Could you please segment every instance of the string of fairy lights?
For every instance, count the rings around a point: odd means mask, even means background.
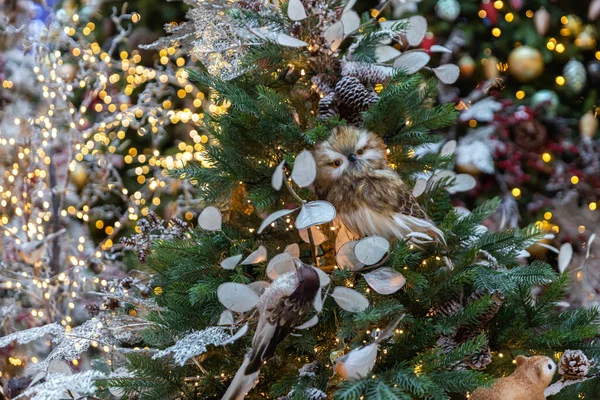
[[[11,116],[8,107],[2,116],[4,124],[0,126],[0,151],[5,167],[0,176],[0,230],[4,268],[0,268],[0,289],[12,293],[0,304],[9,310],[17,304],[29,314],[19,323],[30,327],[59,321],[69,333],[86,292],[109,289],[111,283],[101,277],[101,272],[113,267],[104,255],[115,247],[114,237],[153,208],[166,205],[165,194],[177,198],[178,193],[193,191],[193,187],[183,181],[174,189],[166,172],[191,160],[203,161],[202,153],[210,138],[196,129],[187,128],[203,119],[202,109],[207,108],[215,114],[226,112],[228,104],[220,106],[213,104],[189,82],[185,68],[188,61],[174,46],[160,50],[158,62],[153,68],[143,65],[139,50],[116,52],[116,46],[131,32],[121,24],[134,24],[140,21],[139,13],[114,15],[112,19],[119,32],[108,51],[93,39],[97,25],[76,12],[71,12],[67,20],[49,24],[33,47],[33,64],[28,71],[32,78],[25,94],[21,83],[8,74],[1,86],[11,101],[21,98],[36,105],[32,112]],[[46,248],[55,244],[45,239],[56,233],[56,226],[71,226],[76,220],[82,227],[59,238],[60,264],[58,270],[48,263]],[[176,125],[184,125],[191,143],[181,140],[174,149],[163,149],[162,141]],[[192,196],[182,196],[188,202],[172,201],[186,220],[193,220],[196,207]],[[14,353],[7,361],[16,368],[39,361],[34,355]],[[108,194],[122,203],[122,208],[103,204]],[[105,236],[99,244],[91,236],[87,226]],[[10,332],[10,312],[2,316],[2,323]],[[121,172],[136,179],[134,184],[124,181]],[[32,255],[30,249],[39,244],[43,250]],[[150,144],[140,149],[140,142]]]

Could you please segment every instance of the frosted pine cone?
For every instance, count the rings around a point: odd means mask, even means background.
[[[346,62],[342,69],[342,76],[349,76],[357,78],[363,85],[372,87],[378,84],[383,84],[387,82],[393,73],[393,68],[375,65],[369,63],[355,62]]]
[[[437,340],[437,341],[436,345],[445,354],[450,352],[451,351],[456,347],[456,343],[451,336],[443,335]]]
[[[325,96],[319,101],[318,106],[318,119],[325,120],[331,117],[338,115],[338,111],[335,102],[333,93]]]
[[[316,377],[316,373],[319,367],[318,362],[314,361],[311,363],[306,364],[299,369],[299,376],[302,377],[309,377],[314,378]]]
[[[563,375],[563,379],[578,379],[586,376],[591,365],[591,361],[587,357],[581,350],[566,350],[559,361],[559,374]]]
[[[316,388],[309,388],[304,391],[304,394],[302,398],[308,400],[323,400],[327,399],[327,395],[322,391]],[[287,396],[281,397],[280,396],[279,400],[289,400],[293,398],[294,396],[294,390],[293,390],[289,392]]]
[[[361,112],[367,110],[371,104],[375,103],[378,99],[377,94],[373,91],[368,89],[362,84],[358,78],[349,76],[345,76],[336,84],[335,91],[339,103],[351,110]]]
[[[328,76],[324,74],[319,74],[314,76],[311,80],[316,87],[319,93],[326,95],[330,94],[334,92],[335,81],[334,81]]]

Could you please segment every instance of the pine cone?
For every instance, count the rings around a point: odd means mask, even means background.
[[[148,255],[148,249],[144,247],[145,248],[142,248],[137,251],[137,255],[138,259],[142,264],[146,263]]]
[[[189,224],[186,222],[180,219],[180,218],[175,217],[170,220],[170,224],[175,227],[183,231],[189,229]]]
[[[341,72],[342,76],[349,76],[357,78],[363,85],[372,87],[378,84],[385,84],[390,78],[393,70],[392,68],[374,65],[370,63],[354,62],[346,62],[343,67]]]
[[[430,310],[430,314],[443,317],[448,317],[454,315],[464,308],[462,299],[462,295],[459,297],[457,297],[445,303],[440,305],[437,309]]]
[[[470,295],[465,301],[463,298],[463,294],[461,294],[434,309],[430,309],[430,314],[445,317],[453,316],[470,304],[489,294],[487,291],[477,290]],[[477,325],[481,326],[490,321],[500,309],[504,301],[504,295],[499,292],[494,292],[491,297],[492,305],[485,314],[480,316],[478,319]]]
[[[373,91],[368,89],[362,84],[358,78],[349,76],[345,76],[336,84],[335,91],[336,98],[340,104],[346,107],[350,110],[358,112],[366,111],[371,104],[375,103],[378,99],[377,94]]]
[[[344,119],[351,125],[358,126],[362,123],[362,117],[360,113],[366,111],[374,103],[379,100],[377,93],[371,89],[367,89],[357,78],[349,76],[345,76],[336,84],[335,93],[335,98],[337,102],[339,114]]]
[[[328,95],[321,98],[318,104],[318,119],[322,120],[326,120],[330,118],[338,115],[338,111],[333,94]]]
[[[563,375],[563,378],[569,380],[578,379],[586,376],[591,366],[591,362],[581,350],[566,350],[559,361],[559,374]]]
[[[353,126],[358,127],[362,125],[363,120],[361,115],[360,112],[347,108],[349,107],[340,106],[339,109],[339,113],[341,118],[347,121],[347,123],[351,126]]]
[[[120,304],[119,300],[118,300],[114,298],[109,298],[104,304],[104,309],[111,310],[115,310],[119,308]]]
[[[131,289],[133,283],[133,279],[130,277],[126,277],[122,279],[120,283],[123,288],[127,290]]]
[[[480,326],[485,324],[491,320],[494,317],[501,307],[505,299],[504,295],[500,292],[494,292],[491,297],[492,305],[485,314],[481,315],[478,319],[478,323]],[[470,295],[465,304],[468,305],[481,298],[489,294],[487,291],[477,290]]]
[[[93,317],[98,315],[100,311],[100,307],[96,304],[92,304],[87,304],[84,308],[88,311],[89,315]]]
[[[531,151],[539,150],[547,141],[547,129],[539,121],[533,120],[528,121],[522,121],[518,123],[514,129],[514,139],[515,143],[526,150]]]
[[[147,219],[151,225],[152,228],[154,229],[159,228],[162,222],[160,218],[153,210],[149,210],[147,215]]]
[[[240,7],[244,9],[258,12],[262,10],[263,6],[263,5],[262,1],[258,0],[240,0],[239,3],[238,3]]]
[[[304,393],[302,398],[306,400],[323,400],[327,399],[327,395],[322,391],[316,388],[307,388],[304,392]],[[281,397],[280,396],[278,400],[291,400],[294,396],[294,391],[293,389],[285,396]]]
[[[453,350],[456,346],[456,343],[452,337],[453,336],[443,335],[436,342],[437,347],[441,349],[442,353],[446,354]]]
[[[323,94],[328,95],[334,92],[335,80],[328,76],[324,74],[319,74],[312,77],[311,81],[316,87],[319,93]]]
[[[337,57],[333,57],[329,55],[320,55],[311,59],[312,70],[315,71],[315,75],[312,80],[315,85],[320,86],[319,83],[329,86],[331,90],[325,93],[333,92],[333,88],[338,80],[342,69],[341,61]]]
[[[492,361],[491,351],[488,344],[480,351],[480,353],[470,357],[466,360],[466,364],[470,369],[479,370],[485,370],[486,368]]]
[[[461,344],[476,337],[483,332],[483,326],[491,320],[499,310],[504,301],[504,294],[495,291],[491,296],[491,305],[485,314],[479,316],[475,322],[468,326],[464,326],[449,335],[442,335],[437,342],[437,346],[443,353],[447,353],[451,351]],[[474,292],[465,300],[463,294],[460,295],[434,309],[430,310],[430,314],[443,317],[453,316],[462,310],[467,306],[489,294],[489,292],[478,290]],[[492,362],[491,351],[487,342],[479,353],[468,357],[452,366],[451,369],[456,370],[470,369],[483,370]]]
[[[463,370],[467,369],[484,370],[492,361],[491,351],[489,346],[486,342],[485,348],[484,346],[479,353],[470,356],[450,366],[450,370]],[[472,331],[470,337],[466,338],[461,338],[461,342],[457,342],[453,336],[442,335],[438,340],[436,344],[443,354],[447,354],[456,348],[460,344],[467,340],[471,339],[480,334],[480,329],[475,331]]]
[[[308,377],[315,378],[316,376],[316,372],[317,372],[319,368],[319,364],[315,361],[312,362],[307,364],[306,364],[299,369],[299,376],[302,377]]]

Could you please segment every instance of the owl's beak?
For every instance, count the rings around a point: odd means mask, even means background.
[[[347,157],[349,161],[354,162],[358,161],[357,160],[356,154],[352,153]]]

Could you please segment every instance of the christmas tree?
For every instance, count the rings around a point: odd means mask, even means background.
[[[471,175],[451,172],[456,144],[437,135],[455,122],[460,104],[436,102],[439,83],[452,84],[459,75],[458,66],[440,62],[419,48],[429,27],[419,15],[392,23],[379,19],[388,2],[360,17],[351,3],[299,1],[276,3],[257,1],[190,2],[189,21],[167,27],[170,34],[155,46],[176,46],[202,63],[185,74],[216,106],[199,121],[198,129],[212,138],[200,162],[191,161],[167,170],[170,176],[194,184],[203,209],[194,229],[176,217],[166,221],[152,213],[138,220],[136,233],[121,242],[136,252],[139,268],[146,268],[151,277],[112,280],[99,294],[110,307],[95,308],[91,319],[67,332],[55,323],[2,337],[0,345],[32,343],[49,336],[56,345],[42,364],[73,360],[91,347],[103,349],[90,366],[76,373],[53,370],[23,389],[23,396],[40,399],[125,396],[134,399],[330,399],[492,398],[486,388],[523,398],[593,396],[598,390],[597,369],[592,361],[599,356],[597,339],[599,309],[564,309],[562,303],[569,277],[541,261],[527,262],[526,248],[548,237],[537,225],[491,232],[481,223],[496,211],[500,200],[489,200],[471,210],[452,207],[453,194],[473,189],[477,182]],[[566,248],[560,255],[561,265],[568,265],[572,255]],[[431,53],[448,54],[446,46],[431,47]]]

